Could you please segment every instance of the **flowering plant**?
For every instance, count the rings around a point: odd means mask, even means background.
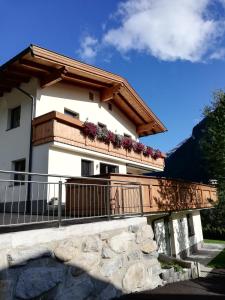
[[[89,137],[90,139],[94,140],[97,134],[97,131],[98,127],[94,124],[90,122],[85,122],[84,124],[84,128],[83,126],[82,131],[84,135]]]
[[[124,137],[123,136],[122,143],[123,148],[129,151],[131,151],[133,144],[133,142],[131,138],[129,137]]]
[[[161,151],[157,149],[158,150],[155,150],[152,157],[154,158],[152,159],[156,159],[155,160],[159,158],[163,158]]]
[[[97,138],[101,141],[106,142],[108,134],[108,131],[106,127],[101,127],[97,126]]]
[[[94,124],[90,122],[85,122],[84,125],[81,130],[83,134],[92,140],[95,140],[96,138],[101,141],[107,144],[108,144],[112,143],[114,147],[119,148],[123,147],[125,149],[129,151],[133,150],[134,152],[139,153],[143,153],[143,155],[147,157],[151,157],[154,159],[163,158],[163,156],[160,150],[154,150],[154,149],[139,142],[137,142],[133,140],[129,137],[125,137],[121,135],[113,133],[113,132],[109,130],[105,127],[101,127]]]
[[[109,144],[110,142],[114,144],[116,139],[116,135],[112,132],[110,131],[109,130],[106,138],[106,141],[105,142]]]
[[[147,146],[146,145],[143,151],[143,155],[147,157],[154,155],[153,154],[153,149],[151,147]]]
[[[115,137],[115,141],[113,143],[114,147],[119,148],[121,148],[122,144],[123,136],[116,134]]]
[[[133,142],[133,146],[132,144],[133,148],[133,149],[136,153],[140,153],[143,152],[144,148],[145,148],[144,144],[143,144],[139,142]]]

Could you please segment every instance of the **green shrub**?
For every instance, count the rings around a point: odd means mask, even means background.
[[[211,225],[205,225],[207,226],[203,227],[203,235],[205,239],[212,239],[221,240],[225,240],[225,228],[223,227],[215,227]]]
[[[164,263],[166,262],[161,262],[161,265],[162,269],[168,269],[173,267],[176,273],[177,272],[182,272],[182,273],[184,272],[182,266],[181,266],[178,264],[174,262]]]

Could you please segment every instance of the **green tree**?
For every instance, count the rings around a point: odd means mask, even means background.
[[[213,225],[218,226],[225,226],[225,95],[224,91],[221,90],[214,93],[213,101],[210,106],[207,106],[204,110],[204,115],[206,119],[206,124],[203,136],[200,142],[204,160],[205,168],[207,171],[209,178],[217,180],[217,184],[219,201],[217,207],[208,214],[211,220],[208,219],[207,221],[213,221]]]

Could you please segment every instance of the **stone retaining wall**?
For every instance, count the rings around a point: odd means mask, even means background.
[[[0,285],[0,299],[9,300],[20,299],[61,300],[65,299],[69,300],[76,299],[111,299],[119,296],[125,293],[129,293],[151,289],[166,283],[170,277],[166,271],[162,270],[159,262],[156,243],[153,239],[154,238],[151,226],[146,224],[145,218],[141,218],[141,222],[127,221],[126,226],[112,230],[106,231],[104,229],[100,232],[87,235],[77,235],[75,229],[73,235],[64,239],[60,239],[54,240],[54,237],[49,237],[50,242],[40,243],[31,246],[10,248],[5,248],[0,251],[0,266],[1,270]],[[185,277],[176,279],[187,279],[188,275]]]

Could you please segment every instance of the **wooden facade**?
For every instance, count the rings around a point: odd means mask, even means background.
[[[99,181],[91,179],[68,180],[66,202],[66,209],[76,215],[82,214],[91,216],[110,214],[110,215],[133,214],[141,213],[146,214],[198,209],[211,208],[217,203],[217,192],[215,186],[195,183],[178,180],[162,179],[154,177],[130,175],[112,174],[102,176],[110,181]],[[80,193],[77,192],[80,188]]]
[[[144,164],[148,166],[156,167],[162,169],[164,166],[164,158],[154,159],[150,157],[145,157],[144,155],[136,153],[132,150],[128,151],[122,148],[116,148],[111,144],[106,144],[103,142],[96,140],[91,140],[83,135],[80,131],[84,123],[79,120],[75,119],[58,112],[51,112],[47,114],[34,119],[33,124],[33,146],[38,145],[50,142],[60,142],[65,144],[74,146],[88,150],[90,150],[104,154],[108,154],[112,157],[116,157],[125,159],[131,162],[135,162]]]

